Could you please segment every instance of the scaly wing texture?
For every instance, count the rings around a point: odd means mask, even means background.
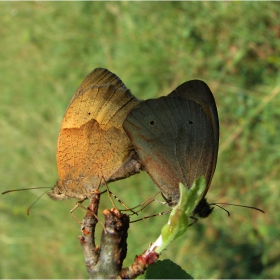
[[[212,128],[214,132],[214,139],[215,143],[214,158],[212,167],[211,180],[215,171],[218,153],[219,141],[219,122],[217,109],[216,105],[215,100],[211,91],[206,83],[200,80],[193,80],[186,82],[179,86],[173,91],[168,96],[178,96],[183,97],[187,99],[192,100],[201,105],[203,110],[208,117],[211,122]],[[210,185],[211,181],[210,179],[207,186],[207,191]]]
[[[200,105],[193,101],[178,96],[172,97],[167,96],[156,99],[147,100],[142,102],[129,113],[123,125],[137,152],[140,158],[143,162],[147,171],[158,186],[171,205],[177,204],[179,197],[179,182],[184,183],[186,187],[190,187],[194,179],[204,174],[207,181],[211,180],[211,174],[215,148],[214,145],[214,136],[211,123]]]
[[[86,89],[95,85],[102,85],[109,84],[114,85],[117,89],[120,87],[126,88],[126,87],[120,78],[116,75],[108,70],[104,68],[97,68],[92,71],[92,72],[88,74],[80,86],[79,86],[71,100],[69,106],[73,100],[78,96],[83,93]]]
[[[62,122],[57,147],[57,162],[60,180],[75,180],[78,184],[67,184],[68,192],[84,192],[84,187],[90,190],[98,188],[102,177],[107,181],[122,165],[130,161],[135,152],[131,142],[121,126],[127,115],[139,102],[130,92],[116,75],[105,69],[97,69],[97,76],[94,75],[96,69],[87,77],[75,94],[68,107]],[[102,85],[98,85],[98,83],[106,83]]]

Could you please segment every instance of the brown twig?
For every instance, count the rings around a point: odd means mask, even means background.
[[[142,274],[143,274],[148,267],[150,265],[157,261],[159,257],[159,254],[158,254],[149,248],[144,252],[144,253],[139,256],[136,256],[134,262],[130,267],[124,268],[122,269],[121,274],[121,278],[126,279],[133,279]]]
[[[99,257],[99,250],[98,246],[95,245],[95,228],[98,221],[96,218],[98,212],[98,208],[100,199],[100,194],[98,190],[96,190],[93,194],[91,198],[89,207],[87,208],[91,211],[87,211],[82,223],[81,230],[82,234],[83,235],[78,237],[83,248],[85,261],[87,270],[89,274],[93,267],[97,264]]]
[[[103,230],[102,234],[99,261],[90,274],[91,278],[121,278],[120,273],[122,266],[123,260],[125,259],[127,251],[127,244],[126,242],[128,234],[127,234],[129,226],[129,220],[128,216],[120,213],[117,209],[114,208],[110,210],[104,210],[103,214],[105,217],[105,226],[107,234]]]
[[[103,214],[105,218],[105,228],[103,229],[100,248],[95,245],[95,228],[98,221],[96,218],[98,210],[100,195],[99,191],[95,191],[91,198],[88,210],[83,220],[81,229],[82,235],[79,239],[84,251],[84,255],[86,266],[90,279],[135,278],[146,270],[148,266],[155,262],[159,258],[159,254],[155,253],[151,246],[142,254],[136,257],[133,264],[129,267],[122,269],[122,265],[127,253],[127,240],[129,224],[129,219],[128,215],[122,214],[115,208],[103,210]]]
[[[95,227],[98,222],[95,215],[97,215],[99,203],[100,193],[96,190],[91,198],[89,208],[83,220],[81,229],[82,235],[79,239],[84,251],[84,255],[86,266],[90,279],[120,278],[120,273],[123,261],[125,259],[127,251],[127,243],[126,243],[129,225],[129,219],[127,215],[121,214],[118,210],[114,208],[110,210],[104,210],[103,214],[105,218],[105,227],[102,233],[100,249],[95,244]]]

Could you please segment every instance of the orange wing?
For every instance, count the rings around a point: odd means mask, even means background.
[[[75,197],[79,199],[88,195],[102,183],[126,177],[136,172],[139,172],[140,166],[136,160],[134,160],[135,152],[131,142],[121,126],[127,115],[139,102],[130,92],[116,75],[105,69],[96,69],[88,76],[76,92],[68,107],[62,122],[58,139],[57,152],[57,163],[60,180],[54,188],[50,196],[56,199],[63,199],[69,197]],[[127,174],[127,166],[131,169]]]

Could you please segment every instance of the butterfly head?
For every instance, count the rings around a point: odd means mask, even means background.
[[[193,215],[197,215],[196,214],[201,218],[205,218],[209,216],[212,212],[214,208],[215,207],[210,207],[210,206],[204,196],[199,202],[195,208],[193,212]]]
[[[48,193],[49,197],[55,200],[63,200],[71,198],[76,198],[80,200],[83,200],[87,197],[83,194],[80,194],[85,192],[79,192],[81,181],[77,180],[60,180],[62,179],[58,180],[56,184],[52,189],[52,191]]]

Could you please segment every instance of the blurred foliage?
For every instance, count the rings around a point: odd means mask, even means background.
[[[96,67],[105,67],[118,75],[137,97],[143,99],[167,94],[181,83],[194,78],[204,80],[210,87],[216,98],[221,126],[219,159],[213,182],[207,196],[209,202],[226,202],[250,205],[264,209],[266,214],[238,207],[226,207],[232,213],[230,218],[218,207],[208,219],[197,222],[184,236],[172,243],[162,255],[162,259],[169,258],[195,278],[278,278],[280,274],[280,253],[278,202],[280,191],[279,184],[280,134],[280,2],[242,2],[0,2],[0,61],[1,76],[0,113],[1,139],[0,151],[1,163],[1,190],[39,186],[53,186],[57,178],[55,158],[57,137],[64,112],[75,90],[87,74]],[[79,226],[69,213],[76,201],[53,202],[45,194],[31,210],[31,216],[26,216],[25,211],[44,190],[14,193],[1,197],[0,247],[1,251],[0,278],[88,278],[84,265],[82,250],[78,242]],[[125,265],[130,265],[135,255],[143,252],[150,242],[154,241],[168,216],[161,216],[131,224],[129,231],[128,254]],[[131,206],[135,206],[157,191],[148,175],[143,173],[110,185],[110,189],[122,200]],[[143,215],[149,215],[166,210],[165,206],[153,204],[144,211]],[[99,211],[111,205],[105,194]],[[81,208],[74,213],[81,219],[85,213]]]

